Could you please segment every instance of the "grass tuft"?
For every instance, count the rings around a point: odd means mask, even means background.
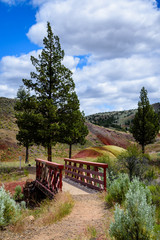
[[[55,199],[52,200],[46,199],[40,204],[40,206],[32,210],[30,209],[26,209],[22,210],[21,215],[13,227],[13,232],[22,232],[26,230],[30,225],[41,226],[46,226],[54,223],[61,220],[62,218],[71,213],[72,209],[74,205],[74,201],[69,193],[61,192],[63,193],[58,193],[55,198]]]

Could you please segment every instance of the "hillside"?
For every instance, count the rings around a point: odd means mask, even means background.
[[[16,123],[15,124],[14,109],[15,99],[0,98],[0,162],[5,160],[10,161],[17,159],[21,156],[24,158],[25,154],[25,149],[21,146],[18,145],[16,138],[16,134],[18,130]],[[86,123],[88,127],[89,131],[86,144],[82,146],[78,144],[73,147],[73,156],[76,156],[77,153],[86,148],[97,147],[104,145],[113,145],[126,148],[129,142],[133,140],[130,135],[126,133],[108,129],[101,127],[95,125],[90,123]],[[68,146],[65,144],[57,144],[53,147],[54,157],[59,157],[61,158],[68,157]],[[42,147],[38,147],[34,146],[30,148],[30,158],[34,159],[36,157],[46,158],[46,150]]]
[[[13,161],[18,160],[21,155],[23,160],[25,157],[25,148],[17,144],[16,136],[18,129],[16,123],[15,124],[14,109],[15,99],[0,98],[0,161]],[[98,156],[97,151],[97,146],[99,152],[104,145],[113,145],[118,147],[125,148],[134,140],[131,135],[131,134],[113,129],[95,125],[89,122],[86,122],[87,128],[88,126],[89,133],[86,139],[86,144],[82,146],[79,144],[73,146],[73,157],[94,157]],[[107,113],[103,113],[92,115],[87,117],[87,120],[93,121],[97,124],[99,118],[105,120],[112,117],[117,118],[117,124],[121,124],[121,127],[128,119],[128,121],[132,119],[134,115],[136,110],[129,110],[127,111],[115,112]],[[68,157],[68,153],[69,149],[67,144],[61,144],[57,143],[53,148],[54,159],[62,161],[64,157]],[[30,148],[29,154],[31,161],[37,157],[45,159],[47,158],[46,151],[43,147],[39,146],[34,146]],[[149,151],[153,151],[159,152],[159,142],[149,147]],[[158,104],[154,104],[154,109],[158,112],[160,108],[160,103],[156,103]],[[87,149],[84,153],[84,149]],[[159,139],[156,140],[159,141]]]
[[[110,127],[119,130],[128,130],[132,121],[137,110],[138,109],[132,109],[130,110],[118,111],[99,113],[93,114],[86,117],[86,120],[91,123],[96,124],[100,126],[107,127],[107,128]],[[155,112],[160,113],[160,103],[156,103],[152,105],[155,111]]]
[[[14,106],[16,101],[15,99],[11,99],[2,97],[0,97],[0,129],[7,129],[11,130],[12,129],[17,130],[16,124],[15,123],[14,110]]]

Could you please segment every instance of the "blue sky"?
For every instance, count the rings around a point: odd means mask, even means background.
[[[1,31],[0,46],[0,96],[14,98],[20,85],[22,85],[22,78],[30,78],[30,72],[35,70],[30,61],[30,56],[33,55],[37,57],[42,47],[42,40],[46,33],[46,22],[50,21],[54,33],[60,37],[60,41],[65,53],[64,64],[72,70],[78,96],[80,100],[82,110],[84,110],[86,115],[98,112],[136,108],[140,91],[143,86],[148,90],[148,95],[151,103],[160,102],[160,89],[159,85],[160,77],[160,13],[159,9],[160,5],[160,1],[150,0],[121,0],[117,1],[103,0],[92,0],[92,5],[90,0],[28,0],[0,0],[0,27]]]
[[[30,4],[23,3],[15,5],[9,5],[5,3],[0,2],[0,17],[1,19],[0,24],[1,34],[0,43],[1,49],[0,54],[0,58],[7,55],[19,55],[23,53],[28,53],[29,51],[36,50],[39,48],[38,46],[32,43],[31,43],[26,34],[27,34],[29,28],[34,24],[35,24],[35,17],[36,11],[37,9],[35,8]]]

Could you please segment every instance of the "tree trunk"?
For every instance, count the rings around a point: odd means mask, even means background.
[[[28,163],[29,150],[29,148],[30,147],[26,146],[26,150],[25,163]]]
[[[48,149],[48,161],[51,161],[52,163],[52,148],[51,144],[49,144]]]
[[[144,155],[145,151],[145,146],[146,145],[142,144],[142,152]]]
[[[69,147],[69,157],[71,160],[72,148],[72,144],[70,144]]]

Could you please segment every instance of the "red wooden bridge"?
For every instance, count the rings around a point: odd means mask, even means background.
[[[65,163],[65,167],[64,165],[51,162],[40,159],[36,159],[36,186],[46,195],[50,198],[53,198],[55,194],[59,191],[62,191],[62,175],[64,169],[65,174],[64,174],[66,179],[67,178],[73,181],[99,191],[106,191],[106,170],[109,166],[107,164],[92,162],[70,159],[66,158],[65,160],[64,158]]]

